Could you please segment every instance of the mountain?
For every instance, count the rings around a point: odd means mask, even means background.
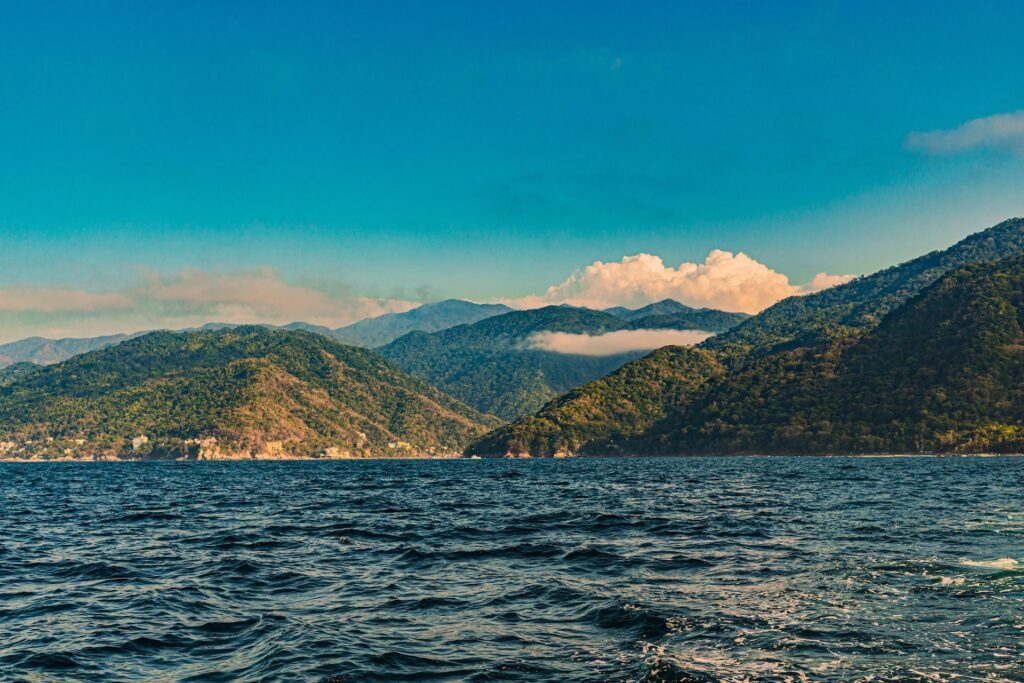
[[[879,453],[888,452],[1019,452],[1024,450],[1024,256],[977,264],[946,274],[902,306],[890,312],[874,330],[835,337],[827,343],[787,350],[754,359],[736,372],[716,374],[703,364],[692,369],[689,386],[677,377],[668,392],[660,381],[642,378],[670,376],[678,354],[709,353],[705,350],[663,350],[630,364],[611,377],[583,387],[544,408],[540,413],[503,427],[470,446],[467,453],[493,455],[524,453],[545,456],[567,451],[580,454]],[[637,427],[626,406],[639,396],[648,401],[643,410],[656,416]]]
[[[606,454],[627,452],[629,438],[641,435],[666,418],[674,408],[682,405],[710,380],[721,376],[725,371],[710,352],[680,347],[664,347],[644,358],[633,361],[607,376],[575,389],[545,405],[538,413],[499,428],[467,448],[466,455],[550,457],[565,454],[584,455],[592,453]]]
[[[376,456],[452,453],[496,422],[394,368],[374,352],[347,346],[308,332],[272,330],[261,327],[239,327],[233,329],[185,333],[155,332],[33,371],[0,390],[0,442],[13,442],[27,454],[49,457],[67,452],[77,456],[198,457],[248,457],[254,455],[329,455]]]
[[[79,354],[113,345],[130,338],[130,335],[118,334],[89,338],[76,338],[50,339],[39,337],[33,337],[0,345],[0,368],[17,363],[25,362],[43,365],[57,363]]]
[[[634,321],[653,316],[676,316],[709,313],[719,314],[726,319],[734,319],[738,322],[750,317],[747,313],[731,313],[705,308],[692,308],[672,299],[665,299],[636,309],[631,309],[623,307],[615,307],[604,309],[605,312],[627,321]]]
[[[636,309],[617,307],[607,308],[602,311],[630,323],[631,329],[664,329],[697,330],[719,333],[732,328],[751,317],[749,314],[728,312],[714,309],[689,307],[672,299],[667,299]]]
[[[609,356],[586,356],[546,351],[531,347],[530,337],[537,332],[560,332],[595,335],[628,328],[627,322],[606,313],[574,307],[550,306],[544,308],[512,312],[430,334],[419,332],[410,333],[379,349],[383,356],[408,373],[419,377],[480,411],[511,419],[534,411],[556,395],[606,374],[643,353],[632,353]]]
[[[735,360],[763,356],[774,351],[826,342],[830,339],[873,328],[887,314],[948,272],[973,263],[995,260],[1024,253],[1024,218],[1014,218],[986,230],[969,236],[946,250],[933,252],[905,263],[818,293],[785,299],[728,331],[704,342],[703,346],[723,353]]]
[[[680,303],[672,299],[666,299],[635,309],[618,306],[620,307],[605,308],[603,312],[607,313],[628,321],[654,315],[668,315],[692,312],[698,310]]]
[[[563,305],[513,312],[431,334],[410,333],[377,350],[402,369],[425,380],[478,410],[509,420],[534,412],[555,396],[614,371],[629,361],[645,355],[647,351],[632,351],[603,356],[560,353],[537,348],[533,335],[543,332],[559,332],[578,335],[597,335],[625,330],[654,329],[705,330],[713,332],[726,329],[744,319],[743,315],[705,309],[691,309],[670,301],[677,313],[658,314],[626,320],[602,311]],[[666,310],[658,303],[653,310]]]
[[[333,336],[345,343],[361,346],[372,347],[382,346],[412,331],[434,332],[465,324],[471,324],[490,317],[512,311],[509,307],[499,304],[479,304],[461,300],[449,299],[438,303],[426,304],[407,312],[386,314],[381,316],[360,321],[333,331]]]
[[[748,314],[727,312],[711,309],[692,309],[687,312],[664,314],[652,314],[629,320],[630,329],[657,329],[702,330],[714,333],[726,332],[750,317]]]

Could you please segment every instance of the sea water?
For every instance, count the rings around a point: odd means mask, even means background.
[[[0,680],[53,681],[942,681],[1024,681],[1024,458],[746,458],[661,459],[130,463],[0,464]]]

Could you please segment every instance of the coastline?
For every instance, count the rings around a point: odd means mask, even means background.
[[[554,460],[669,459],[674,460],[691,459],[745,458],[756,459],[779,458],[799,458],[816,459],[839,458],[874,459],[947,458],[1011,458],[1024,457],[1024,453],[878,453],[874,454],[733,454],[711,455],[623,455],[577,456],[570,458],[473,458],[461,456],[407,456],[385,457],[315,458],[291,457],[225,458],[199,459],[169,459],[73,458],[33,459],[0,457],[0,464],[59,463],[172,463],[275,462],[408,461],[437,460],[524,460],[547,461]]]

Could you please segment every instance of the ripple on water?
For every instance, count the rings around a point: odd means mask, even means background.
[[[527,461],[428,461],[94,464],[0,464],[0,680],[80,680],[547,681],[717,682],[722,681],[1024,681],[1020,660],[1024,623],[1024,524],[1019,508],[1024,472],[1018,459],[724,459]]]

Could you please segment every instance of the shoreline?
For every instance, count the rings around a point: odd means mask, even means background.
[[[166,463],[313,462],[395,461],[452,460],[466,461],[485,460],[505,461],[510,460],[527,461],[633,459],[696,459],[719,458],[797,458],[815,459],[838,458],[878,459],[941,458],[1011,458],[1024,457],[1024,453],[878,453],[874,454],[734,454],[712,455],[646,455],[580,456],[569,458],[474,458],[459,456],[393,457],[341,458],[236,458],[176,460],[172,459],[106,459],[64,458],[46,459],[0,458],[0,464],[63,463],[73,464],[88,463]]]

